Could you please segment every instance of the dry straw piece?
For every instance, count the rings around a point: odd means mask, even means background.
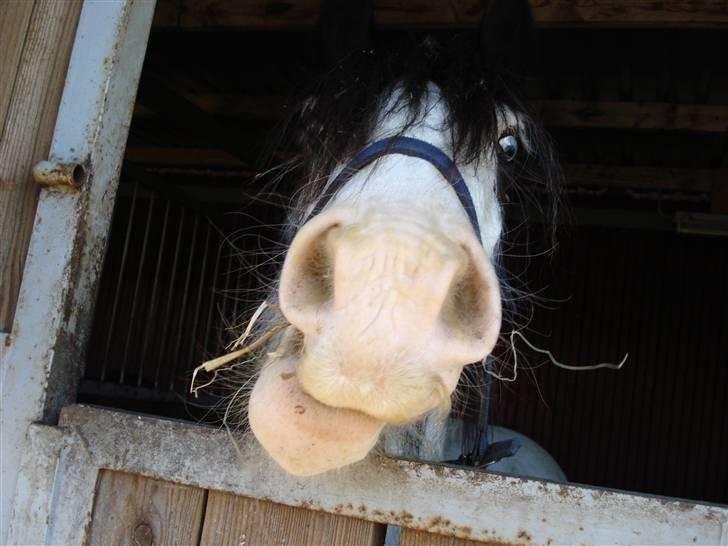
[[[198,397],[198,391],[213,384],[217,379],[219,369],[227,364],[253,352],[291,324],[286,320],[268,330],[252,343],[239,349],[235,349],[242,346],[249,336],[254,326],[266,308],[274,308],[268,302],[264,301],[253,314],[243,334],[228,347],[233,351],[205,362],[194,369],[189,392]],[[629,353],[626,354],[619,364],[601,363],[593,365],[577,366],[568,365],[558,361],[550,351],[536,347],[519,331],[512,330],[510,334],[510,341],[514,357],[513,372],[513,377],[505,377],[486,368],[488,374],[501,381],[513,382],[517,379],[518,371],[518,360],[514,337],[518,336],[533,350],[539,353],[547,355],[552,364],[563,369],[574,371],[588,371],[603,368],[620,370],[628,359]],[[197,375],[201,370],[214,373],[213,377],[207,382],[199,386],[195,386]]]
[[[251,318],[243,334],[231,344],[229,348],[234,350],[224,355],[207,361],[194,369],[191,382],[190,392],[197,397],[200,389],[207,387],[214,383],[217,379],[219,369],[229,363],[238,359],[247,354],[251,353],[260,347],[274,336],[291,324],[286,321],[271,328],[254,341],[248,345],[236,350],[235,349],[242,346],[250,335],[253,327],[266,308],[271,307],[265,300],[258,308]],[[213,377],[207,382],[199,386],[195,386],[197,375],[201,370],[208,372],[214,372]]]
[[[628,359],[629,354],[627,352],[619,364],[605,363],[601,363],[593,365],[575,366],[565,364],[558,361],[550,351],[538,348],[529,341],[520,331],[512,330],[510,334],[510,342],[514,358],[513,373],[513,377],[504,377],[486,368],[485,371],[496,379],[508,382],[514,382],[517,378],[518,363],[516,354],[514,336],[518,335],[531,349],[539,353],[547,355],[552,364],[563,369],[571,371],[589,371],[604,368],[617,370],[621,369]]]

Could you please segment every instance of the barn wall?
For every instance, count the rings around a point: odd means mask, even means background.
[[[630,355],[623,369],[573,372],[557,368],[520,342],[520,380],[514,384],[496,384],[492,408],[495,422],[530,435],[555,457],[571,481],[686,498],[728,503],[728,415],[725,396],[728,380],[728,318],[724,309],[728,298],[728,245],[725,238],[683,235],[673,232],[594,228],[580,228],[565,234],[553,259],[530,259],[532,289],[548,287],[546,294],[553,299],[535,307],[534,318],[524,332],[535,345],[552,351],[558,360],[573,366],[620,361],[626,352]],[[508,347],[498,347],[509,366],[512,362]]]

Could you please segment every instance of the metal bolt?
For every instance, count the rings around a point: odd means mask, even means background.
[[[84,183],[87,177],[86,169],[81,163],[65,163],[53,161],[42,161],[35,165],[32,172],[35,182],[51,190],[57,191],[68,192],[78,191]]]

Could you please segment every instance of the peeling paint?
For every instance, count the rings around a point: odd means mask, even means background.
[[[693,542],[719,544],[728,518],[728,507],[687,502],[574,485],[567,485],[371,456],[360,463],[322,476],[297,478],[287,475],[275,465],[252,439],[241,439],[239,448],[245,462],[241,464],[225,432],[213,428],[80,406],[65,408],[60,421],[78,449],[91,451],[85,458],[91,458],[97,466],[295,506],[433,533],[489,542],[550,544],[579,543],[631,544],[636,543],[684,544]],[[128,445],[134,448],[119,450],[119,445]],[[62,485],[71,491],[76,483]]]
[[[20,462],[28,449],[26,431],[33,421],[54,424],[63,405],[74,399],[93,313],[93,302],[107,238],[125,143],[155,3],[142,0],[120,0],[112,3],[85,2],[82,8],[56,123],[48,161],[35,166],[34,176],[45,188],[40,195],[11,334],[5,340],[7,349],[2,356],[2,390],[0,476],[3,486],[0,510],[0,543],[5,543],[16,484],[33,477],[18,475]],[[19,490],[15,504],[22,505],[30,493]],[[18,536],[37,536],[42,531],[34,526]],[[82,519],[86,511],[77,511],[72,520]],[[54,526],[52,517],[46,532]]]

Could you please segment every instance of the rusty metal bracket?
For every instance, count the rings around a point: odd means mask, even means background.
[[[44,160],[36,164],[33,168],[32,173],[34,181],[52,191],[67,192],[72,192],[79,191],[83,186],[87,178],[87,170],[83,164],[75,162],[60,162],[49,160]]]

